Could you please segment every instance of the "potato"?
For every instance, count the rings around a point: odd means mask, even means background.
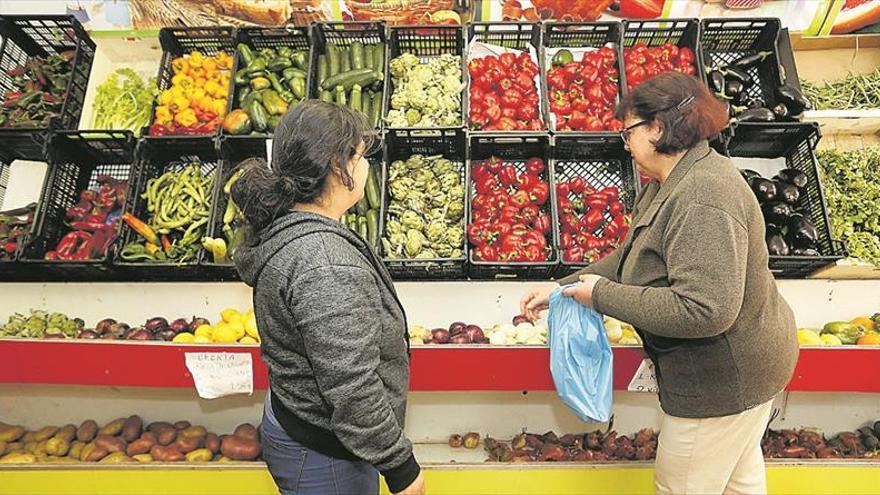
[[[185,460],[185,456],[178,450],[172,446],[165,447],[160,445],[155,445],[150,452],[152,459],[157,462],[179,462]]]
[[[5,457],[0,458],[0,464],[31,464],[36,463],[37,459],[33,454],[21,453],[17,452],[13,452],[4,456]]]
[[[42,463],[47,462],[48,456],[44,453],[38,453],[34,455],[37,463]]]
[[[76,460],[69,457],[50,456],[51,455],[46,457],[45,462],[49,463],[60,464],[65,464],[76,463]]]
[[[7,446],[7,442],[3,441],[0,441],[0,456],[3,456],[6,452]]]
[[[190,421],[183,420],[175,422],[173,426],[178,430],[183,430],[189,428],[191,425]]]
[[[22,438],[21,436],[21,440],[24,444],[35,443],[37,442],[36,437],[36,432],[26,432]]]
[[[191,463],[204,462],[211,462],[213,455],[209,449],[203,448],[200,449],[194,450],[186,454],[186,461]]]
[[[100,434],[95,438],[94,442],[97,447],[104,449],[111,453],[120,452],[125,452],[126,448],[126,442],[120,438],[104,434]]]
[[[254,460],[261,454],[261,445],[255,440],[244,438],[237,436],[225,437],[221,444],[221,454],[234,460]]]
[[[133,441],[140,437],[143,429],[143,421],[138,415],[133,415],[128,418],[125,421],[122,428],[122,438],[127,442]]]
[[[180,451],[180,452],[185,454],[200,448],[203,446],[203,442],[201,438],[197,437],[192,438],[188,438],[182,437],[178,435],[178,437],[172,445]]]
[[[157,433],[157,430],[162,429],[167,427],[174,428],[173,424],[166,422],[154,422],[147,425],[147,430],[151,432]]]
[[[234,462],[233,460],[225,456],[223,456],[221,455],[216,458],[215,462],[220,463],[229,463]]]
[[[145,454],[140,454],[132,456],[133,459],[140,463],[149,463],[153,461],[152,456],[148,453],[143,453]]]
[[[153,446],[157,443],[154,439],[150,438],[145,438],[143,437],[134,441],[129,444],[126,450],[126,455],[133,457],[137,455],[148,453]]]
[[[179,432],[178,437],[193,438],[203,438],[207,435],[207,431],[205,427],[201,426],[192,426]]]
[[[158,443],[158,439],[155,433],[148,431],[146,432],[145,432],[141,435],[140,439],[144,439],[149,440],[153,443]]]
[[[63,439],[69,443],[73,441],[76,435],[77,429],[75,425],[69,424],[61,428],[54,436]]]
[[[220,450],[220,442],[219,438],[216,434],[212,433],[208,433],[205,438],[204,446],[214,454],[217,454]]]
[[[138,462],[133,458],[126,456],[125,452],[115,452],[111,453],[99,461],[99,463],[106,464],[114,464],[129,463]]]
[[[24,452],[33,454],[36,451],[38,443],[34,441],[32,441],[24,444]]]
[[[98,434],[113,436],[119,435],[122,431],[123,426],[127,418],[119,418],[114,420],[107,424],[98,431]]]
[[[11,442],[13,443],[8,443],[6,447],[6,454],[17,452],[23,452],[24,450],[24,444],[21,442]]]
[[[83,442],[87,443],[93,440],[97,433],[98,427],[97,423],[93,420],[90,419],[83,422],[77,430],[76,435],[77,440]]]
[[[46,447],[48,440],[44,440],[37,442],[36,447],[34,450],[34,455],[39,456],[46,456],[47,454]]]
[[[248,423],[240,425],[236,427],[233,433],[234,436],[247,439],[255,440],[255,441],[259,440],[259,434],[257,429],[252,425]]]
[[[157,443],[163,446],[167,446],[174,442],[177,437],[178,431],[172,427],[164,427],[155,432],[157,439]]]
[[[0,441],[3,441],[9,443],[15,442],[21,438],[25,433],[25,429],[20,426],[13,426],[3,424],[5,425],[0,426]]]
[[[97,447],[94,442],[89,442],[83,449],[80,456],[80,460],[84,462],[93,462],[100,461],[104,457],[110,453],[105,449]]]
[[[46,426],[35,433],[34,440],[38,442],[42,441],[47,440],[55,435],[59,430],[59,428],[55,426]]]
[[[56,436],[46,441],[45,451],[48,455],[53,456],[65,456],[68,452],[70,448],[70,443],[66,439]]]
[[[77,460],[80,458],[82,451],[86,444],[83,442],[77,440],[72,443],[69,450],[68,455],[70,457]]]

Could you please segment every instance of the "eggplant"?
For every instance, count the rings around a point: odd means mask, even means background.
[[[772,108],[773,113],[776,115],[777,119],[787,119],[792,117],[791,113],[788,107],[785,103],[780,102]]]
[[[810,110],[812,107],[810,102],[803,94],[800,90],[788,85],[784,85],[776,89],[776,93],[780,100],[787,105],[792,115],[799,115],[805,110]]]
[[[757,97],[749,99],[746,103],[746,106],[750,109],[765,107],[766,105],[765,101],[762,98],[758,97]]]
[[[813,256],[817,257],[822,255],[816,250],[812,248],[808,249],[796,249],[791,250],[791,255],[802,256]]]
[[[754,79],[746,71],[735,67],[726,67],[722,72],[725,77],[726,81],[733,80],[737,80],[747,87],[752,85]]]
[[[800,197],[800,192],[798,188],[792,184],[776,180],[777,190],[777,200],[781,201],[791,206],[796,206]]]
[[[713,70],[707,74],[707,78],[711,89],[716,93],[724,93],[725,89],[725,79],[722,73],[718,70]]]
[[[752,179],[751,186],[753,191],[756,195],[759,202],[764,203],[773,201],[776,196],[776,185],[770,180],[760,177]]]
[[[782,227],[772,223],[767,223],[766,226],[766,235],[776,235],[774,234],[782,235],[783,231]]]
[[[794,213],[790,206],[781,202],[773,202],[762,205],[762,211],[766,221],[776,225],[787,225],[789,217]]]
[[[795,216],[789,219],[787,226],[786,240],[793,247],[801,249],[806,249],[815,248],[818,242],[818,232],[814,225],[803,216]]]
[[[790,249],[788,245],[781,234],[773,234],[771,235],[767,235],[765,239],[767,245],[768,251],[771,256],[788,256],[790,253]]]
[[[776,118],[775,114],[770,110],[764,107],[760,107],[758,108],[751,108],[744,111],[737,116],[736,120],[740,122],[774,122]]]
[[[745,92],[745,85],[741,82],[737,80],[729,80],[725,82],[724,88],[724,92],[726,95],[735,99]]]
[[[741,169],[740,172],[744,179],[750,184],[751,184],[754,179],[758,178],[762,178],[760,174],[754,170],[748,169]]]
[[[728,67],[733,67],[744,70],[756,65],[761,62],[774,53],[773,51],[762,51],[751,55],[747,55],[739,58],[730,63]]]
[[[791,184],[799,188],[803,188],[807,186],[808,180],[807,176],[799,170],[791,168],[787,168],[782,170],[776,175],[776,179],[786,183]]]

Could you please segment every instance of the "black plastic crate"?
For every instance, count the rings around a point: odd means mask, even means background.
[[[619,189],[620,200],[625,206],[625,213],[632,215],[639,186],[638,174],[629,152],[625,150],[623,140],[618,136],[605,136],[585,133],[554,136],[550,165],[553,170],[553,182],[551,189],[553,203],[556,207],[556,239],[561,240],[561,225],[559,219],[560,215],[556,185],[577,178],[584,178],[588,186],[598,190],[607,187],[615,187]],[[563,251],[560,246],[559,253],[560,264],[556,272],[556,277],[563,277],[589,265],[585,262],[567,262],[562,255]],[[607,211],[604,216],[609,222],[612,217]],[[569,193],[568,200],[577,196],[573,193]],[[598,230],[599,234],[604,232],[604,228]]]
[[[643,20],[624,20],[623,43],[622,55],[626,49],[634,47],[637,43],[643,43],[649,47],[655,47],[670,42],[677,46],[690,48],[694,53],[695,59],[694,64],[696,72],[694,77],[705,79],[700,47],[700,24],[698,19],[683,19]],[[623,79],[626,84],[625,71]],[[627,88],[625,83],[623,90]]]
[[[543,129],[547,129],[548,123],[548,117],[546,111],[546,89],[543,76],[545,70],[541,47],[542,31],[541,25],[536,23],[514,22],[476,22],[468,25],[468,43],[479,42],[490,44],[521,51],[528,51],[530,46],[534,51],[539,72],[537,87],[539,97],[538,114],[543,123]],[[470,88],[470,78],[466,69],[464,74],[466,85],[464,99],[469,102]],[[521,134],[532,134],[541,135],[547,131],[503,131]],[[470,133],[486,133],[486,131],[474,130]],[[464,126],[469,126],[469,122],[465,122]],[[465,63],[469,62],[466,55]],[[465,109],[469,111],[469,106]]]
[[[775,92],[784,83],[780,68],[779,48],[776,43],[780,32],[780,20],[776,18],[750,18],[720,19],[702,19],[701,24],[701,48],[705,69],[701,75],[706,81],[708,71],[712,68],[729,64],[742,57],[753,55],[763,51],[769,51],[774,53],[745,71],[752,77],[754,83],[746,90],[748,97],[759,98],[764,101],[767,108],[771,108],[779,102]]]
[[[467,162],[467,143],[464,129],[440,129],[426,130],[404,129],[389,129],[385,137],[385,165],[381,176],[382,194],[382,209],[380,213],[380,239],[384,239],[389,205],[391,200],[389,175],[392,163],[397,160],[405,160],[414,155],[434,156],[441,155],[459,167],[462,187],[467,190],[468,173]],[[383,257],[383,261],[391,274],[397,279],[466,279],[468,249],[465,231],[465,219],[462,223],[462,256],[457,258],[411,259],[393,259],[388,257],[383,244],[380,251]],[[467,193],[463,198],[465,216],[467,212]]]
[[[383,118],[387,116],[391,108],[391,96],[394,92],[394,85],[390,70],[390,61],[405,53],[410,53],[416,56],[423,63],[428,63],[434,58],[447,54],[459,56],[463,81],[467,74],[464,32],[461,26],[393,26],[389,28],[388,57],[385,78],[387,82],[386,87],[389,94],[383,110]],[[465,105],[467,100],[466,87],[461,92],[460,116],[461,120],[459,125],[446,127],[464,127],[466,123]]]
[[[235,53],[235,35],[234,28],[227,26],[219,26],[217,27],[170,27],[162,28],[159,33],[159,38],[163,53],[160,63],[157,78],[158,90],[160,94],[171,87],[174,74],[172,66],[173,60],[197,50],[206,56],[212,56],[223,51],[234,57]],[[154,100],[149,126],[142,131],[141,136],[150,136],[150,128],[155,120],[155,113],[157,104]],[[234,72],[230,77],[228,93],[232,90],[234,83]],[[206,136],[216,135],[221,130],[219,125],[217,131]]]
[[[822,256],[770,256],[770,267],[775,276],[782,278],[804,278],[819,269],[844,257],[846,251],[841,243],[832,239],[826,201],[818,172],[818,165],[814,150],[821,136],[817,123],[736,123],[731,126],[732,137],[727,145],[731,157],[758,158],[785,158],[786,168],[794,168],[806,174],[808,183],[800,199],[798,210],[811,219],[819,234],[818,250]]]
[[[197,161],[203,174],[209,177],[214,177],[213,188],[209,192],[212,202],[216,195],[217,175],[220,161],[215,139],[207,137],[177,137],[175,138],[142,138],[138,147],[136,163],[137,184],[128,196],[125,211],[146,223],[150,221],[146,198],[142,196],[150,179],[158,177],[168,171],[179,171]],[[144,240],[127,225],[123,225],[113,262],[116,267],[126,273],[129,277],[159,280],[170,277],[198,278],[200,275],[210,279],[210,272],[198,270],[198,266],[206,252],[200,248],[195,259],[182,263],[171,261],[161,262],[139,261],[126,261],[121,258],[119,253],[127,243]]]
[[[469,139],[470,149],[468,161],[468,171],[472,170],[473,164],[494,156],[515,167],[518,174],[524,171],[526,160],[535,157],[542,158],[545,164],[549,164],[551,149],[549,135],[495,133],[490,135],[472,134]],[[557,216],[552,192],[553,170],[548,165],[541,178],[549,183],[551,192],[546,203],[541,209],[541,213],[549,214],[551,218],[551,228],[547,245],[551,248],[547,262],[488,262],[474,259],[474,250],[469,248],[469,274],[474,279],[549,279],[557,269],[558,259]],[[472,178],[468,176],[467,201],[467,219],[469,224],[472,217],[471,203],[475,193],[475,187]]]
[[[300,27],[288,26],[286,27],[259,27],[239,28],[236,32],[236,44],[241,43],[256,51],[266,48],[276,49],[286,47],[296,50],[310,51],[309,27]],[[241,107],[237,99],[238,89],[233,76],[230,89],[228,112]],[[232,73],[234,75],[241,67],[240,53],[236,48]],[[221,127],[221,134],[228,135]]]
[[[35,219],[34,230],[22,252],[21,261],[25,263],[39,263],[45,265],[48,270],[72,278],[96,278],[107,274],[109,260],[112,254],[112,244],[106,255],[92,260],[70,261],[45,259],[46,254],[55,247],[64,236],[72,231],[65,211],[77,204],[82,190],[89,189],[98,191],[97,176],[108,175],[115,179],[130,181],[126,194],[130,194],[134,175],[134,154],[136,141],[131,131],[59,131],[52,136],[49,160],[49,168]],[[122,221],[120,219],[115,230],[116,235],[120,233]]]
[[[618,22],[567,23],[544,23],[544,31],[542,39],[543,47],[541,57],[544,63],[542,78],[546,97],[542,97],[542,103],[549,127],[552,132],[567,133],[571,131],[557,131],[552,121],[549,105],[549,97],[550,87],[547,81],[547,74],[552,68],[548,61],[547,48],[602,48],[609,44],[613,45],[617,58],[618,82],[618,102],[626,87],[623,57],[623,25]],[[606,132],[610,135],[618,133]]]
[[[90,73],[95,54],[96,46],[81,25],[73,16],[59,15],[7,15],[0,18],[0,97],[13,88],[13,79],[6,71],[22,65],[33,57],[57,54],[71,50],[75,51],[72,70],[60,116],[54,118],[46,128],[0,128],[0,146],[14,153],[18,159],[45,160],[45,147],[49,139],[48,129],[77,129],[82,111]]]
[[[384,45],[384,63],[381,72],[383,77],[387,75],[388,53],[386,26],[384,22],[323,22],[313,24],[311,40],[312,44],[308,96],[314,99],[320,98],[321,92],[318,71],[319,59],[321,55],[326,55],[328,44],[349,48],[353,42],[358,41],[366,45],[380,43]],[[383,85],[382,102],[382,109],[386,108],[389,95],[388,81]],[[380,117],[379,129],[383,127]]]

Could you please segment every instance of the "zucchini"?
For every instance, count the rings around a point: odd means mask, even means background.
[[[362,106],[360,110],[367,118],[368,120],[371,113],[371,103],[372,93],[367,92],[367,93],[362,94]]]
[[[359,216],[365,215],[369,209],[369,205],[367,199],[363,196],[356,204],[356,211]]]
[[[371,106],[371,111],[370,120],[374,128],[375,127],[379,127],[382,116],[383,98],[382,99],[383,94],[381,91],[374,94],[372,99]]]
[[[325,90],[321,90],[320,97],[321,101],[332,103],[334,102],[334,96],[333,92]]]
[[[355,111],[362,111],[362,89],[360,85],[355,84],[352,88],[350,96],[349,108]]]
[[[347,99],[346,92],[342,85],[336,87],[335,92],[335,103],[344,106],[346,106]]]
[[[329,75],[329,68],[327,59],[327,55],[320,55],[318,62],[318,83],[319,85],[323,83]]]
[[[327,47],[328,73],[328,78],[334,76],[340,72],[340,65],[339,54],[338,50],[336,46],[331,44]]]
[[[379,233],[378,235],[379,227],[378,228],[379,220],[379,214],[377,209],[369,209],[366,216],[368,233],[367,235],[369,244],[373,247],[377,247],[379,239]]]
[[[379,187],[378,173],[375,166],[370,165],[365,190],[365,195],[370,209],[376,209],[380,208],[381,197]]]
[[[369,231],[368,226],[368,222],[366,216],[359,216],[357,220],[358,220],[358,229],[357,231],[360,237],[366,242],[368,241],[368,235]]]
[[[340,72],[347,72],[352,69],[351,64],[350,52],[348,48],[340,48]]]
[[[384,43],[379,43],[376,45],[375,62],[375,70],[384,73],[385,67],[385,47]]]
[[[362,87],[368,86],[381,79],[379,72],[366,68],[363,69],[357,69],[335,75],[327,78],[320,87],[326,90],[331,90],[340,85],[344,87],[346,91],[351,90],[356,83]]]
[[[365,68],[365,48],[363,43],[359,41],[353,41],[350,48],[351,58],[351,68],[356,69]]]

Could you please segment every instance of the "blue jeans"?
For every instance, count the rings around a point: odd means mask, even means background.
[[[279,488],[282,495],[379,495],[379,477],[374,467],[365,461],[348,461],[327,456],[306,447],[290,438],[275,418],[270,402],[269,393],[267,393],[261,427],[262,455],[276,484]]]

